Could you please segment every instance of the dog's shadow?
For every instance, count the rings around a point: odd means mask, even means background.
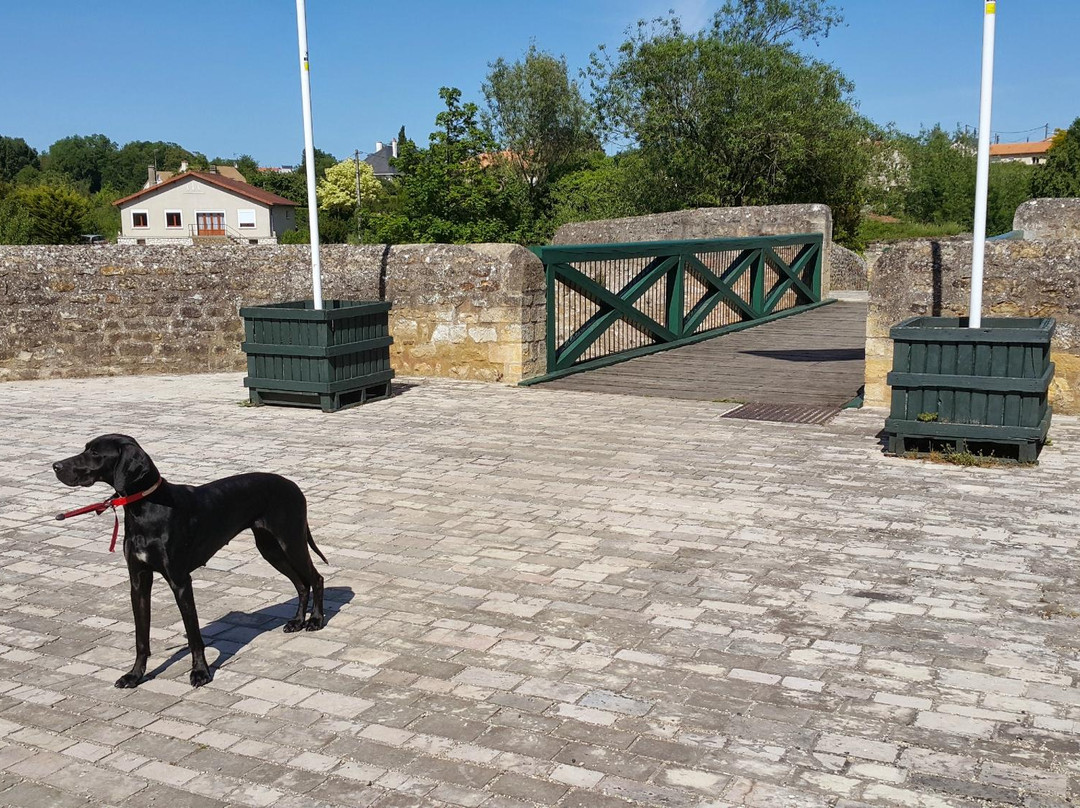
[[[221,668],[244,647],[261,634],[281,629],[296,613],[297,599],[293,599],[252,612],[233,611],[203,626],[201,631],[207,650],[214,649],[218,656],[210,664],[211,675]],[[327,587],[324,591],[325,626],[340,610],[354,598],[355,594],[350,587]],[[144,679],[148,680],[159,676],[174,664],[190,657],[190,650],[186,644],[173,652],[165,661],[146,673]],[[308,632],[300,631],[298,637]]]

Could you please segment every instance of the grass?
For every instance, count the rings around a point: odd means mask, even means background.
[[[921,459],[933,463],[952,465],[964,467],[991,468],[998,468],[1022,466],[1033,466],[1037,464],[989,455],[979,454],[968,451],[956,451],[951,449],[939,450],[933,449],[927,452],[910,451],[905,453],[904,457],[908,459]]]
[[[968,232],[964,227],[956,223],[928,224],[908,221],[890,222],[880,221],[866,217],[861,222],[859,232],[859,240],[863,243],[867,243],[881,241],[885,242],[916,238],[936,238],[953,236]]]

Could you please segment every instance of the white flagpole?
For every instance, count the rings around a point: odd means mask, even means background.
[[[314,308],[320,311],[323,307],[319,245],[318,213],[316,191],[315,161],[310,92],[310,75],[308,53],[305,0],[296,0],[298,37],[301,74],[301,84],[305,145],[305,155],[309,217]]]
[[[996,0],[984,0],[984,18],[980,115],[977,157],[977,177],[974,214],[973,251],[969,313],[969,328],[981,328],[982,293],[985,250],[991,120]]]

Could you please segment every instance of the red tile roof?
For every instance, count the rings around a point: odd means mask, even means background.
[[[218,174],[194,171],[189,171],[172,177],[158,184],[117,200],[112,204],[119,206],[131,201],[158,191],[166,187],[180,182],[186,179],[195,178],[245,198],[270,206],[297,206],[297,203],[244,182],[226,178]]]
[[[990,147],[990,156],[1024,156],[1029,155],[1034,156],[1045,155],[1053,142],[1049,140],[1044,141],[1019,143],[993,144]]]

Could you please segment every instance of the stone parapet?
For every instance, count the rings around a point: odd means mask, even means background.
[[[1072,239],[1080,241],[1080,198],[1039,198],[1022,203],[1014,214],[1013,229],[1023,231],[1025,238],[1031,240]]]
[[[983,317],[1053,317],[1058,321],[1051,352],[1057,371],[1049,393],[1055,413],[1080,415],[1080,276],[1075,269],[1080,261],[1080,240],[1031,241],[989,241],[986,246],[983,292]],[[907,318],[917,316],[968,316],[972,243],[970,236],[938,240],[915,240],[896,243],[877,260],[869,281],[869,305],[867,325],[865,405],[886,407],[890,405],[890,391],[885,378],[892,367],[892,341],[889,337],[889,328]]]
[[[132,246],[0,246],[0,320],[0,380],[150,373],[192,373],[243,369],[241,306],[311,298],[310,248],[298,245]],[[395,304],[391,312],[392,364],[399,375],[427,375],[509,382],[544,373],[544,268],[531,252],[514,244],[480,245],[326,245],[320,250],[324,298],[391,301]]]

